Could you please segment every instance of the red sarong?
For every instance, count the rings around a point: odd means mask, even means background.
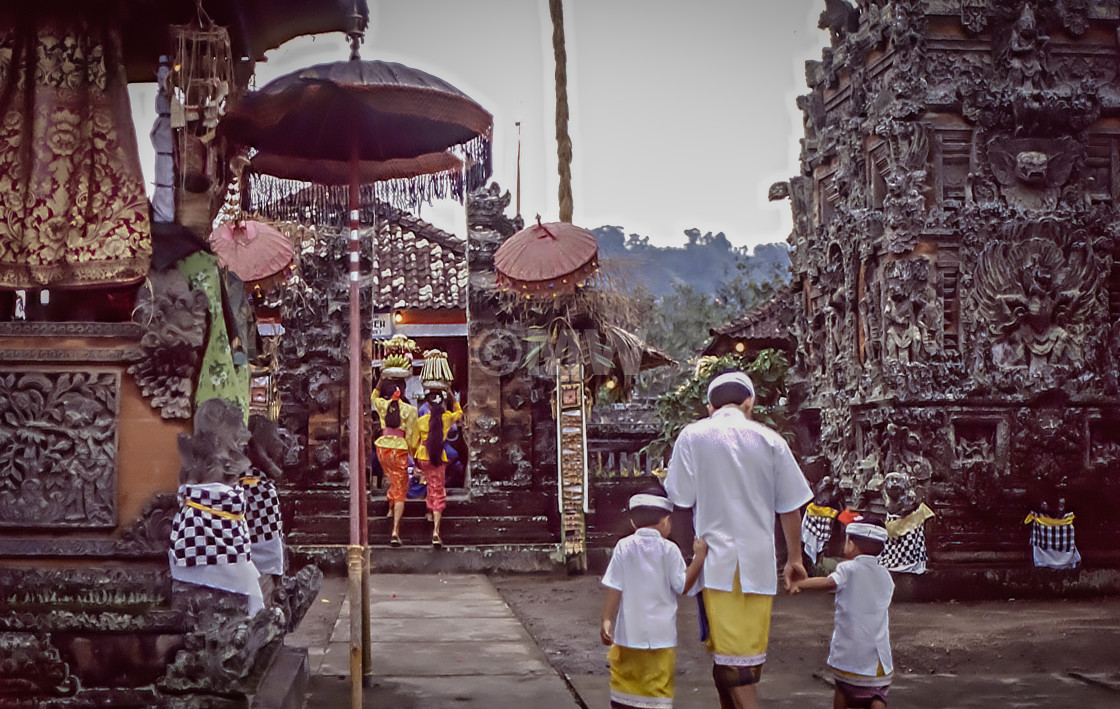
[[[417,462],[427,485],[426,508],[432,511],[442,511],[446,506],[445,476],[446,472],[446,461],[434,466],[429,460],[419,460]]]
[[[387,499],[391,504],[405,501],[408,482],[408,450],[401,448],[389,448],[377,446],[376,450],[378,459],[390,482],[390,486],[387,492]]]

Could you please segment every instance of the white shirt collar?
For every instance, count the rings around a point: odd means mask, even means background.
[[[715,410],[711,415],[713,418],[718,417],[737,415],[746,419],[746,414],[737,406],[727,405]]]
[[[655,529],[647,527],[643,527],[635,530],[635,535],[640,536],[645,536],[662,537],[659,531]]]

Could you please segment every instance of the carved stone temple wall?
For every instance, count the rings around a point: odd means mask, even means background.
[[[927,525],[931,570],[969,563],[1030,567],[1024,516],[1042,507],[1075,512],[1077,540],[1087,568],[1120,566],[1120,390],[1117,373],[1120,356],[1120,3],[1100,0],[896,0],[860,3],[860,10],[830,2],[820,21],[832,39],[821,60],[806,63],[809,94],[798,99],[805,118],[800,174],[787,183],[794,215],[792,269],[797,306],[795,390],[806,422],[818,435],[820,448],[806,458],[806,471],[843,505],[898,513],[924,501],[938,516]]]

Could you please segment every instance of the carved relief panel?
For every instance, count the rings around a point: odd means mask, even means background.
[[[991,362],[999,369],[1025,368],[1033,374],[1046,367],[1083,365],[1089,354],[1086,337],[1090,328],[1103,321],[1107,307],[1102,282],[1103,271],[1087,234],[1082,229],[1071,233],[1069,228],[1053,218],[1033,222],[1013,223],[1002,229],[998,239],[990,241],[981,250],[972,277],[970,300],[976,322],[981,325],[979,335],[990,349]]]
[[[903,365],[924,360],[939,349],[942,324],[941,305],[930,282],[931,269],[929,260],[923,258],[889,261],[882,268],[883,357],[885,361]]]
[[[953,468],[956,472],[957,485],[973,505],[985,510],[994,506],[1007,482],[1007,472],[1009,429],[1007,422],[1001,416],[963,415],[952,421]]]
[[[0,527],[114,527],[117,516],[116,474],[121,376],[117,370],[56,371],[47,369],[21,369],[0,375]]]

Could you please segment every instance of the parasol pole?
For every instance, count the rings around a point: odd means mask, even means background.
[[[349,380],[349,468],[350,515],[349,546],[347,551],[348,593],[350,604],[350,676],[352,709],[361,709],[362,703],[364,612],[362,608],[364,551],[361,543],[360,518],[362,503],[360,478],[364,473],[359,468],[359,453],[362,434],[360,393],[361,382],[360,309],[358,281],[360,269],[358,170],[358,134],[354,128],[350,164],[349,207],[350,237],[349,244],[349,353],[350,357]]]

